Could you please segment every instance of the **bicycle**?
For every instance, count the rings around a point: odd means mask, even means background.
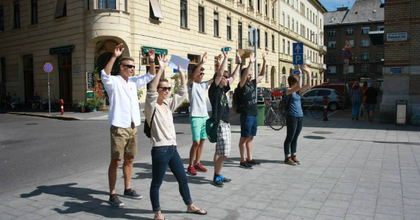
[[[276,102],[276,101],[271,102],[267,100],[265,101],[266,107],[264,122],[265,124],[266,125],[277,131],[282,129],[286,124],[286,120],[285,119],[281,114],[279,110],[279,105],[275,105],[275,108],[273,108],[273,103],[277,103]]]
[[[322,119],[324,116],[324,105],[319,103],[317,103],[313,100],[310,100],[312,103],[309,107],[305,108],[303,114],[304,112],[304,116],[308,116],[308,111],[312,116],[313,118],[318,119]]]

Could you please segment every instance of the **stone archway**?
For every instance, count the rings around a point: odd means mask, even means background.
[[[275,69],[274,65],[271,69],[271,88],[272,90],[275,86]]]

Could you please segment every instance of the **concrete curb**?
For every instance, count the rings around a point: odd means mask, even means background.
[[[39,113],[35,113],[17,112],[8,112],[8,114],[22,115],[29,116],[43,117],[48,118],[53,118],[63,120],[81,120],[78,118],[69,116],[55,115],[45,114]]]

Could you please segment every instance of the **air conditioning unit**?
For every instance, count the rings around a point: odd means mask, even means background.
[[[149,65],[149,61],[148,57],[144,57],[142,58],[141,59],[141,64],[144,65]]]

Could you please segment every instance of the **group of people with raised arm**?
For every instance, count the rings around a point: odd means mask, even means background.
[[[180,193],[187,208],[186,213],[205,215],[206,211],[193,205],[191,197],[186,174],[197,175],[197,170],[207,172],[206,168],[202,166],[201,159],[204,143],[207,138],[206,127],[206,121],[210,118],[207,111],[206,96],[207,90],[212,109],[211,118],[221,118],[217,130],[217,140],[215,148],[213,185],[220,187],[232,180],[222,175],[223,165],[231,150],[231,131],[229,105],[227,96],[232,84],[239,72],[241,76],[238,86],[243,94],[244,108],[240,116],[241,126],[241,135],[239,146],[241,159],[240,166],[244,168],[250,168],[261,163],[252,158],[253,140],[257,132],[257,107],[255,90],[257,85],[264,77],[266,59],[263,53],[263,66],[257,78],[252,81],[252,66],[255,61],[254,53],[250,53],[248,66],[240,70],[242,60],[238,50],[236,54],[237,65],[232,75],[226,70],[228,51],[224,51],[214,75],[210,80],[203,82],[204,70],[203,66],[207,59],[207,53],[203,54],[201,62],[194,67],[186,83],[184,72],[178,67],[180,83],[178,93],[170,97],[171,86],[168,80],[161,77],[168,65],[168,61],[165,55],[156,57],[153,49],[149,50],[148,55],[150,66],[148,73],[141,76],[132,76],[135,70],[134,59],[130,58],[122,58],[120,62],[120,75],[110,75],[112,67],[117,59],[124,51],[123,44],[119,44],[115,47],[113,55],[101,74],[101,78],[109,97],[110,106],[109,115],[109,122],[111,138],[111,160],[108,172],[110,193],[109,202],[112,206],[120,207],[124,205],[117,195],[115,189],[117,177],[117,169],[122,159],[124,159],[123,167],[124,181],[124,196],[136,199],[143,198],[131,186],[131,177],[134,157],[137,153],[137,128],[140,124],[140,112],[138,102],[137,90],[145,85],[149,84],[146,96],[145,109],[146,122],[150,130],[152,167],[152,179],[150,189],[150,198],[155,215],[153,219],[166,219],[162,216],[159,195],[159,190],[168,166],[178,182]],[[285,163],[292,161],[298,162],[296,155],[296,148],[297,138],[302,128],[302,116],[298,94],[310,87],[300,85],[300,77],[290,76],[288,80],[291,87],[287,89],[285,93],[290,100],[290,113],[287,117],[287,137],[285,143]],[[189,156],[189,162],[186,173],[180,156],[177,150],[176,134],[172,114],[188,96],[191,104],[190,119],[192,134],[192,144]],[[158,59],[160,67],[157,73],[155,67],[155,59]],[[310,81],[309,71],[305,68],[308,81]],[[292,154],[287,150],[291,146]]]

